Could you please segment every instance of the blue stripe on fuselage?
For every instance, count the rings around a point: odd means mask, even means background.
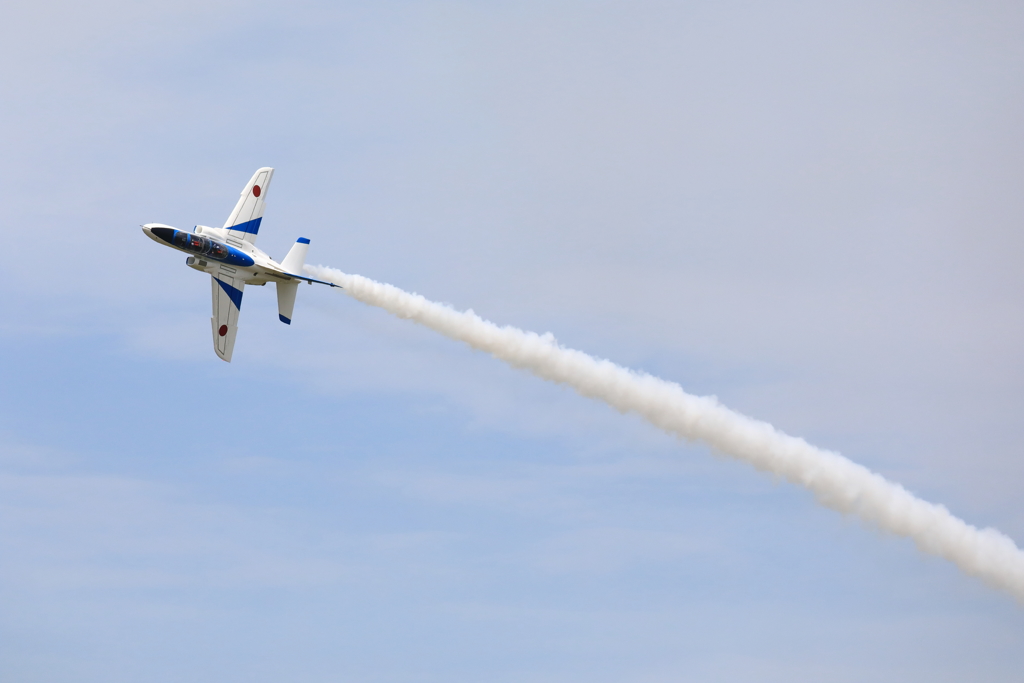
[[[215,279],[229,297],[233,304],[240,310],[241,303],[243,294],[242,290],[236,288],[231,285],[226,283],[218,278]]]
[[[262,218],[257,218],[252,220],[232,226],[227,226],[226,229],[231,230],[254,234],[257,234],[259,229]]]
[[[203,246],[198,250],[188,249],[176,243],[176,238],[179,233],[191,237],[191,233],[167,228],[156,228],[151,230],[157,237],[166,242],[173,248],[196,256],[202,259],[207,259],[242,268],[247,268],[254,265],[254,260],[246,253],[236,248],[205,237],[200,237],[206,250],[202,252]],[[219,258],[214,255],[214,249],[210,248],[210,244],[218,246],[227,252],[227,257]]]
[[[226,264],[239,267],[249,267],[254,265],[254,260],[249,256],[243,252],[235,248],[228,245],[224,245],[228,251],[228,256],[220,261]]]

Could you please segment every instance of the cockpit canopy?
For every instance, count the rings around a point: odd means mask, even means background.
[[[176,231],[173,240],[174,245],[186,251],[193,253],[207,256],[213,259],[221,260],[226,258],[229,254],[226,247],[214,241],[196,234],[180,231]]]

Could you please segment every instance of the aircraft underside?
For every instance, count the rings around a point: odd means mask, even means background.
[[[245,285],[263,285],[274,281],[277,289],[279,320],[290,325],[299,282],[326,284],[333,287],[337,285],[307,277],[301,274],[310,240],[300,237],[280,264],[254,246],[262,219],[266,194],[274,171],[271,167],[258,169],[243,191],[237,203],[222,229],[197,225],[192,232],[182,231],[166,225],[153,223],[142,226],[144,233],[158,243],[189,254],[186,263],[189,267],[211,275],[212,299],[212,313],[211,324],[215,351],[221,359],[230,362],[233,352],[239,314]]]

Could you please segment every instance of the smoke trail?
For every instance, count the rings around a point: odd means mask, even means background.
[[[1024,554],[1009,537],[992,528],[979,529],[952,515],[945,507],[919,499],[902,487],[836,453],[812,446],[802,439],[786,435],[769,424],[741,415],[720,404],[715,398],[690,395],[677,384],[639,373],[572,349],[562,348],[550,334],[539,335],[512,327],[499,327],[469,311],[462,312],[389,285],[322,266],[305,266],[310,275],[340,284],[351,297],[425,326],[547,380],[568,385],[582,395],[603,401],[622,412],[633,412],[667,432],[689,439],[701,440],[723,454],[735,457],[811,490],[822,504],[844,513],[852,513],[890,532],[911,538],[922,551],[945,558],[965,572],[1007,591],[1024,604]]]

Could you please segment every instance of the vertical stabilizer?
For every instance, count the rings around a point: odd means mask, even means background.
[[[286,324],[291,324],[295,299],[299,282],[293,280],[286,282],[277,282],[277,288],[279,319]],[[301,274],[310,240],[306,238],[300,237],[290,250],[281,264],[282,269],[288,274]]]
[[[286,273],[293,274],[301,274],[310,242],[307,238],[300,237],[293,246],[284,259],[281,264],[282,268]]]

